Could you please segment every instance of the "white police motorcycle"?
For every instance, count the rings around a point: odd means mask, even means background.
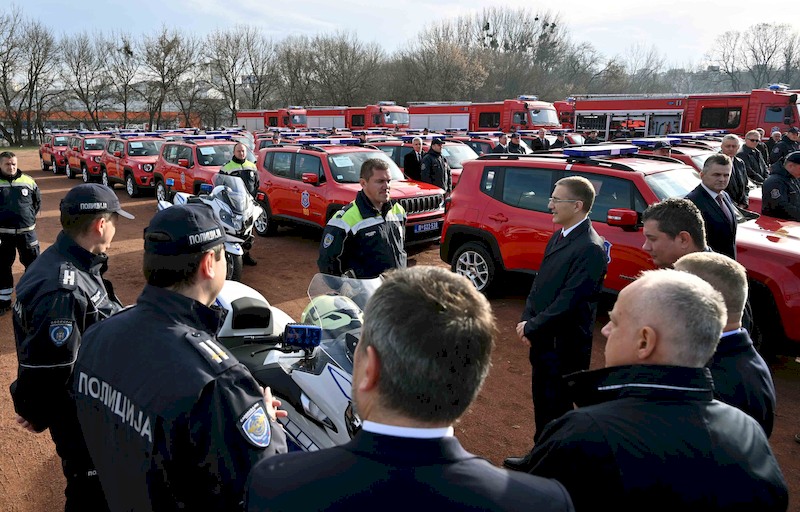
[[[279,419],[285,430],[292,450],[313,451],[347,443],[360,428],[360,421],[354,409],[351,393],[354,350],[360,336],[363,309],[368,299],[381,283],[381,279],[361,280],[316,274],[308,287],[309,304],[301,316],[302,324],[294,324],[286,314],[269,304],[261,294],[245,285],[228,281],[217,299],[217,305],[228,312],[217,337],[251,372],[260,384],[270,387],[275,397],[281,400],[283,409],[288,412],[288,417]]]
[[[254,220],[261,216],[263,209],[252,197],[246,188],[243,180],[239,176],[222,173],[218,173],[215,177],[213,187],[208,184],[202,184],[200,188],[200,194],[196,195],[180,192],[175,193],[172,202],[159,199],[157,207],[159,211],[171,206],[195,202],[201,202],[210,205],[224,226],[226,233],[242,240],[242,243],[230,242],[225,241],[225,248],[227,267],[227,279],[237,281],[241,280],[242,266],[242,259],[245,252],[251,248],[254,239],[253,230]],[[173,178],[168,178],[165,183],[168,191],[174,184]]]

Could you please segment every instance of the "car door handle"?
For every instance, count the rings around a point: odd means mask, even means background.
[[[499,214],[489,215],[488,218],[495,221],[502,222],[507,222],[508,218],[501,213]]]

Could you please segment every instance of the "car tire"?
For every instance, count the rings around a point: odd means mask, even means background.
[[[40,167],[43,172],[45,172],[49,171],[50,165],[46,163],[44,159],[40,156]]]
[[[88,171],[88,169],[85,165],[81,165],[81,176],[84,183],[89,183],[92,181]]]
[[[451,268],[453,272],[464,276],[471,281],[478,291],[487,294],[494,283],[495,278],[496,268],[494,261],[490,253],[483,244],[476,242],[469,242],[460,247],[455,253],[451,261]]]
[[[68,179],[73,179],[75,178],[75,174],[70,165],[69,162],[66,165],[65,170],[65,174]]]
[[[60,171],[55,159],[54,159],[52,160],[51,161],[51,169],[53,174],[56,175],[60,174],[61,171]]]
[[[128,195],[132,198],[138,197],[140,194],[139,188],[137,184],[133,175],[130,172],[125,174],[125,188]]]
[[[165,201],[170,201],[170,194],[165,185],[163,180],[157,180],[155,186],[155,196],[158,201],[164,200]]]
[[[100,181],[103,185],[108,187],[109,188],[114,189],[114,184],[109,182],[107,171],[104,167],[102,170],[101,168],[101,174]]]
[[[241,282],[241,277],[243,265],[243,257],[240,255],[236,255],[226,252],[225,251],[226,265],[226,279],[228,280]]]
[[[262,212],[260,216],[254,220],[254,231],[260,236],[265,237],[275,235],[278,227],[272,218],[271,211],[268,203],[264,202],[262,205]]]

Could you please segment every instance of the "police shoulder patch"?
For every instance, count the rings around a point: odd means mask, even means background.
[[[781,193],[779,189],[775,188],[770,191],[770,195],[773,199],[777,199],[781,197]]]
[[[238,418],[239,428],[247,441],[257,447],[262,448],[269,446],[271,439],[271,429],[270,420],[266,413],[263,401],[259,401],[254,404],[243,414]]]
[[[60,266],[59,271],[59,284],[61,288],[66,289],[73,290],[77,289],[77,271],[73,265],[69,263],[65,263]]]
[[[326,234],[323,240],[323,247],[326,248],[330,247],[330,246],[333,242],[334,238],[332,234],[328,233],[329,234]]]
[[[74,329],[73,323],[71,319],[59,319],[51,321],[49,328],[49,335],[52,342],[58,347],[63,346],[70,338]]]

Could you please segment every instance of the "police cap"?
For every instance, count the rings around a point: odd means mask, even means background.
[[[443,138],[433,138],[431,142],[431,145],[436,144],[442,145],[445,143]]]
[[[92,183],[78,185],[71,189],[61,201],[60,206],[60,212],[71,215],[88,214],[94,214],[108,212],[118,213],[119,215],[128,219],[134,219],[135,217],[121,208],[119,200],[115,193],[108,187],[100,184]]]
[[[797,127],[792,127],[786,131],[789,133],[800,134],[800,129]]]
[[[200,253],[226,242],[242,243],[241,239],[228,235],[211,207],[202,203],[190,203],[181,205],[172,206],[156,213],[149,225],[144,231],[144,248],[146,253],[169,256]]]
[[[796,151],[787,155],[785,159],[786,162],[790,162],[796,164],[800,164],[800,151]]]

